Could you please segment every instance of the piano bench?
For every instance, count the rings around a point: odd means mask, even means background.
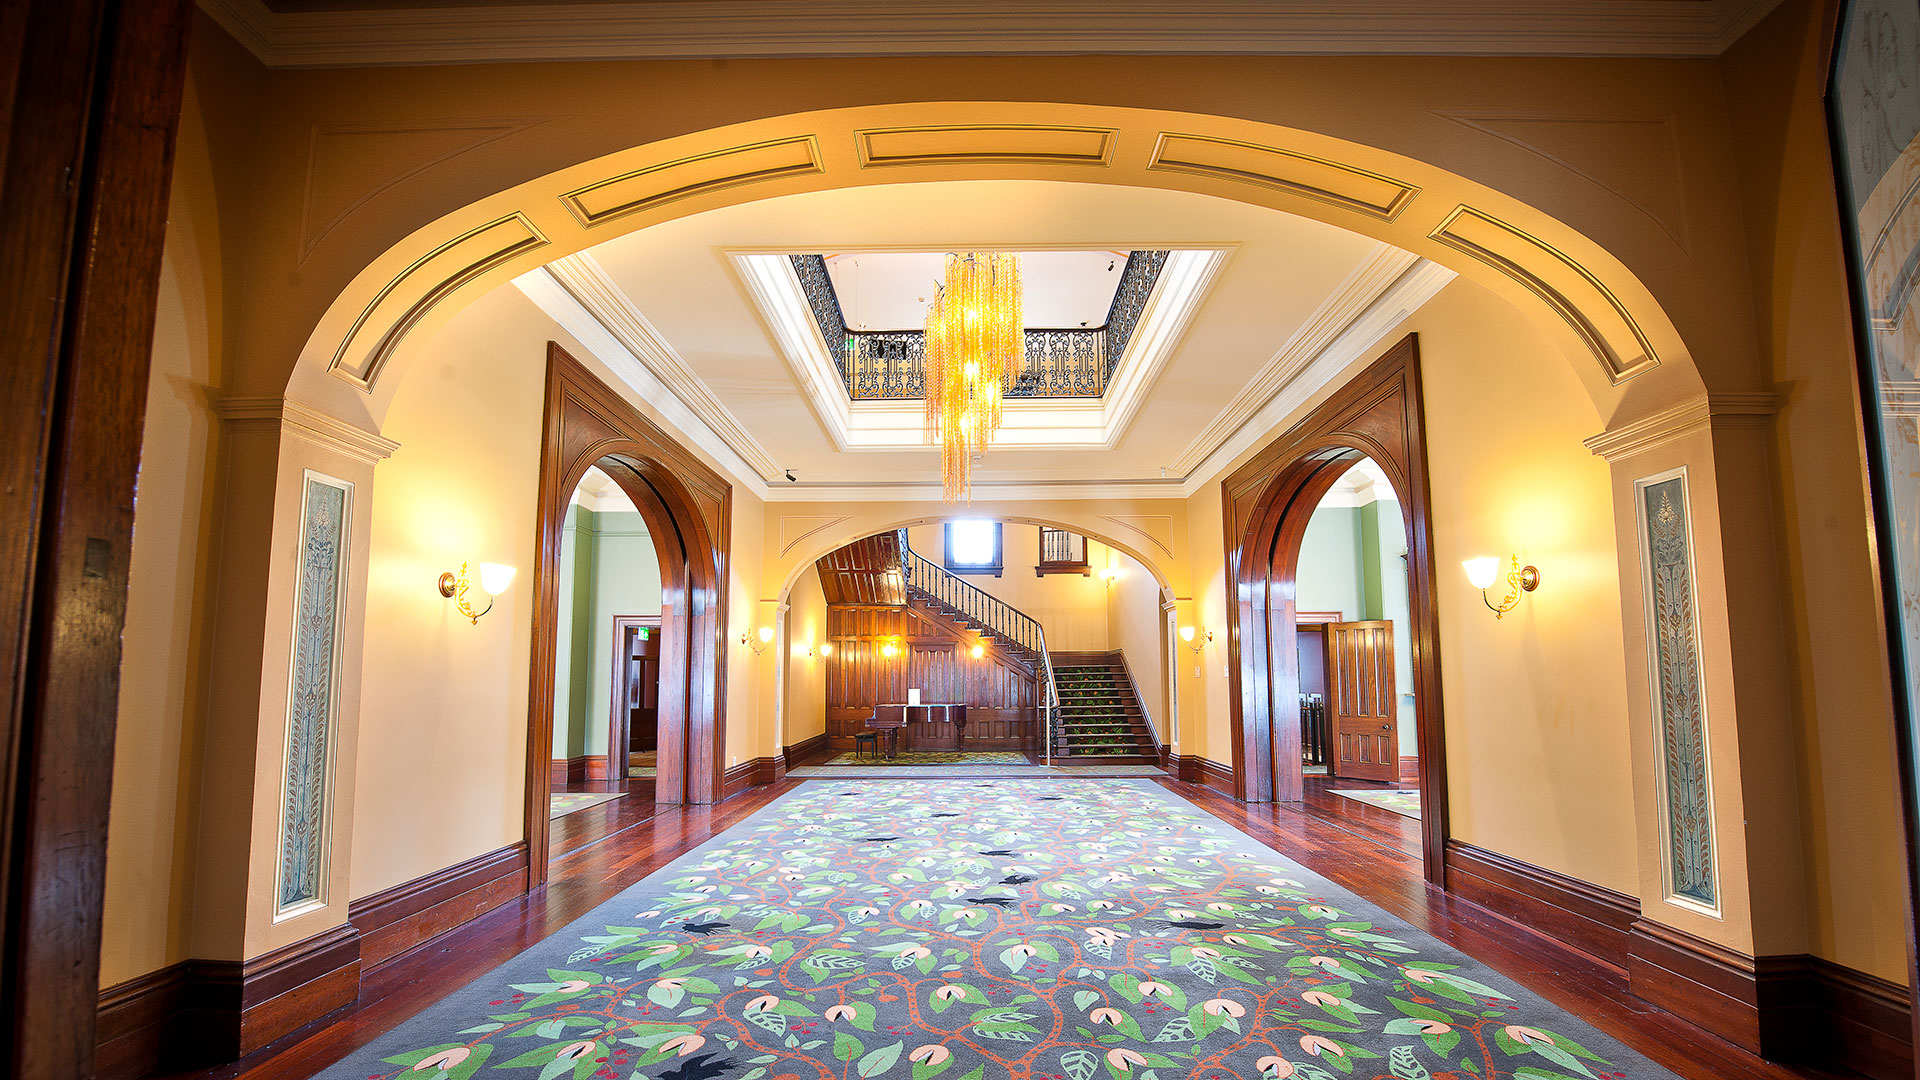
[[[854,754],[857,759],[864,746],[872,757],[877,759],[879,755],[878,745],[879,741],[878,732],[857,732],[854,737]]]

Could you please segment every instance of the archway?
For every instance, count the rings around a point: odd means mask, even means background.
[[[1231,731],[1236,796],[1251,802],[1300,800],[1299,730],[1294,720],[1299,688],[1294,648],[1295,578],[1307,524],[1327,491],[1359,458],[1372,457],[1398,493],[1408,539],[1409,625],[1422,804],[1422,855],[1427,879],[1443,884],[1447,802],[1442,703],[1439,696],[1438,625],[1434,607],[1429,494],[1417,341],[1411,334],[1229,477],[1223,486],[1229,581],[1233,611],[1228,630]]]
[[[1044,648],[1055,664],[1104,666],[1116,673],[1146,724],[1130,733],[1155,764],[1162,764],[1179,731],[1174,592],[1163,571],[1129,548],[1057,516],[957,510],[896,521],[888,514],[874,516],[884,524],[829,531],[833,539],[809,538],[804,553],[786,579],[770,627],[777,641],[773,714],[775,747],[792,765],[823,749],[845,750],[847,710],[873,704],[857,696],[870,690],[876,657],[847,649],[875,633],[873,609],[915,605],[913,585],[921,586],[920,600],[965,606],[912,571],[898,578],[870,572],[912,552],[925,574],[985,601],[987,615],[962,622],[963,635],[993,623],[996,614],[1033,622],[1045,637],[1016,640],[1014,647]],[[959,519],[992,522],[1002,557],[991,570],[957,568],[945,556],[942,526]],[[1054,530],[1055,544],[1083,544],[1084,561],[1064,567],[1044,561],[1042,530]],[[996,664],[1003,650],[987,640],[983,664]],[[1007,689],[990,679],[973,687],[990,695]],[[946,631],[938,628],[907,635],[932,639]],[[1022,741],[1021,745],[972,748],[1043,750]],[[883,612],[877,617],[919,627],[910,616],[897,619]]]
[[[555,672],[561,532],[572,493],[590,466],[605,472],[640,512],[658,553],[661,590],[660,684],[655,802],[703,804],[719,800],[725,757],[724,652],[731,489],[724,481],[602,383],[557,344],[549,343],[538,518],[526,789],[526,823],[531,872],[536,883],[545,878]]]

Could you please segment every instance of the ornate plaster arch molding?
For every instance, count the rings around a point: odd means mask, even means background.
[[[1595,394],[1668,365],[1691,377],[1693,362],[1665,311],[1632,271],[1600,245],[1547,214],[1476,182],[1399,154],[1308,131],[1224,116],[1105,106],[1007,102],[929,102],[864,106],[764,118],[632,147],[540,177],[447,214],[402,240],[358,274],[318,322],[290,379],[290,395],[321,405],[348,389],[380,398],[406,342],[420,339],[482,293],[560,258],[630,231],[722,206],[816,190],[929,180],[1018,179],[1103,183],[1197,192],[1313,218],[1379,239],[1452,268],[1514,301],[1591,362],[1578,371]]]
[[[1149,513],[1112,516],[1090,507],[1084,513],[1062,506],[1037,510],[1030,505],[983,503],[960,512],[944,505],[901,504],[920,512],[902,515],[897,507],[880,507],[874,516],[849,515],[780,514],[778,526],[769,530],[769,539],[780,538],[777,556],[770,549],[767,563],[781,582],[776,599],[785,603],[796,581],[822,557],[856,540],[897,529],[933,524],[964,517],[987,518],[1005,523],[1048,526],[1070,530],[1128,556],[1147,571],[1165,593],[1186,595],[1186,555],[1172,546],[1176,527],[1174,515]],[[769,506],[770,515],[780,513],[775,504]]]

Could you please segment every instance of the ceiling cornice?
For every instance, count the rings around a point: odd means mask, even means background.
[[[906,6],[894,0],[634,0],[578,3],[467,4],[372,10],[274,11],[261,0],[199,0],[201,7],[262,61],[272,67],[392,66],[458,63],[653,58],[1072,54],[1236,55],[1717,56],[1776,6],[1780,0],[1563,0],[1549,4],[1502,0],[1218,0],[1175,6],[1160,0],[933,0]]]
[[[713,393],[637,307],[592,255],[584,251],[555,260],[543,268],[553,281],[658,379],[704,426],[740,457],[764,481],[772,481],[783,472],[767,451]]]

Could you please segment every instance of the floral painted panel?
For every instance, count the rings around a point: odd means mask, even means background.
[[[1149,781],[1065,779],[811,781],[323,1073],[322,1080],[789,1080],[935,1080],[1409,1080],[1451,1078],[1551,1080],[1671,1080],[1671,1075],[1533,994],[1260,845]]]
[[[1699,659],[1686,481],[1682,473],[1640,485],[1642,526],[1647,560],[1647,602],[1653,666],[1655,722],[1661,771],[1669,895],[1713,908],[1718,907],[1703,685]]]
[[[327,863],[327,809],[338,686],[339,615],[344,583],[350,485],[309,473],[306,477],[299,557],[282,815],[277,903],[281,911],[322,899]]]
[[[1909,773],[1920,763],[1920,476],[1920,0],[1853,0],[1842,5],[1828,91],[1829,131],[1835,144],[1842,227],[1851,279],[1859,380],[1897,715],[1897,747]],[[1920,815],[1920,787],[1904,784],[1908,815]],[[1909,870],[1920,867],[1920,833],[1907,838]]]

